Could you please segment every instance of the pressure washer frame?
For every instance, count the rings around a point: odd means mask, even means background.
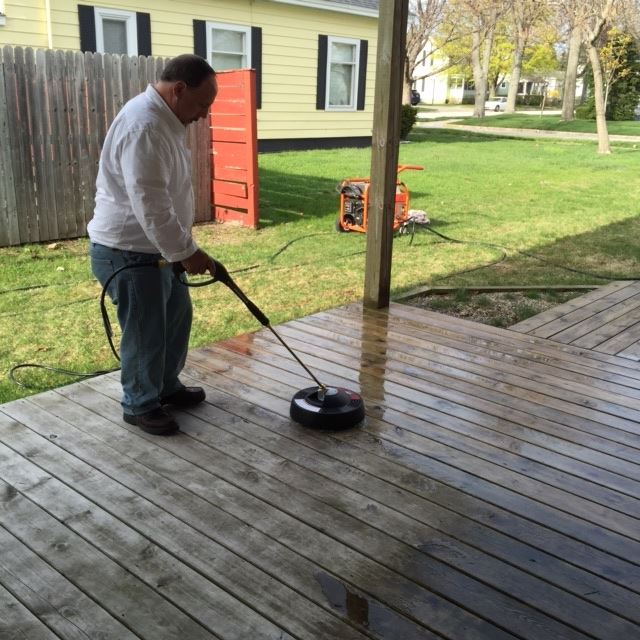
[[[339,213],[336,223],[336,229],[340,232],[347,232],[352,231],[366,233],[368,226],[368,215],[370,178],[347,178],[338,187],[340,194],[340,206]],[[393,230],[396,231],[408,220],[409,214],[410,196],[408,186],[403,182],[397,179],[396,190]],[[424,166],[400,164],[397,168],[397,175],[406,170],[423,170]],[[354,207],[360,209],[361,221],[357,221],[354,217],[352,211]]]

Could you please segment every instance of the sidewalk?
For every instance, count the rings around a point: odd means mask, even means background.
[[[597,141],[597,134],[591,133],[540,130],[536,129],[519,129],[503,127],[493,127],[455,124],[459,117],[450,120],[430,121],[425,121],[423,118],[417,121],[415,127],[422,129],[428,128],[461,130],[478,133],[503,137],[526,138],[543,138],[561,140],[572,140]],[[612,142],[621,142],[640,143],[640,136],[618,135],[609,134],[609,140]]]

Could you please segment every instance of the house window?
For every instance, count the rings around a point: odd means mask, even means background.
[[[96,51],[101,53],[138,55],[137,28],[136,13],[114,9],[108,9],[95,7]]]
[[[251,68],[251,28],[249,27],[218,23],[207,22],[207,57],[213,68],[217,71],[237,69]]]
[[[356,110],[356,99],[360,41],[340,38],[328,37],[327,77],[326,110]]]

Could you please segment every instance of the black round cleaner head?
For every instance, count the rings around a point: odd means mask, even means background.
[[[365,415],[364,403],[360,395],[353,391],[344,388],[334,387],[319,387],[315,386],[298,391],[292,399],[290,407],[290,417],[296,422],[304,426],[318,429],[337,430],[346,429],[354,426],[363,420]]]

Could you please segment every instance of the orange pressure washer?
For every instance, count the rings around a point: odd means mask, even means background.
[[[368,213],[370,178],[347,178],[338,187],[340,194],[340,209],[335,228],[340,232],[356,231],[366,233],[368,224]],[[405,183],[397,179],[393,230],[397,231],[409,218],[409,190]],[[397,170],[398,174],[406,170],[423,170],[424,167],[416,165],[398,165]]]

